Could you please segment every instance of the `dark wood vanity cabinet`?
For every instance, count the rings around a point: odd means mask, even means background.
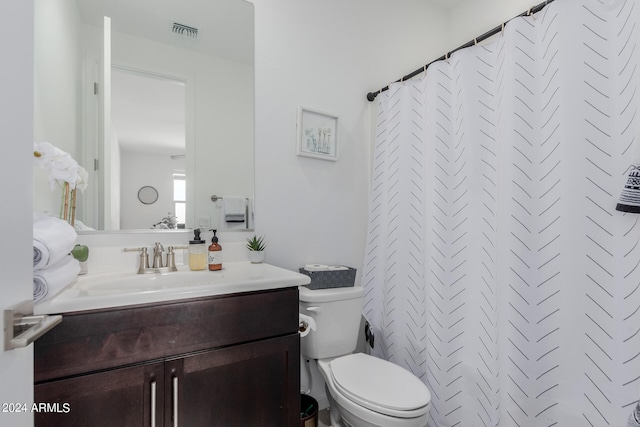
[[[61,324],[35,343],[35,402],[49,404],[48,410],[35,413],[35,426],[164,426],[205,427],[296,426],[300,425],[299,373],[298,299],[297,288],[238,294],[185,301],[175,301],[115,310],[103,310],[65,315]]]

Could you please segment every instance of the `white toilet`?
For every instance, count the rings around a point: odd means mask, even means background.
[[[409,371],[390,362],[362,353],[352,353],[356,348],[363,301],[363,287],[349,287],[312,290],[302,286],[299,290],[299,312],[315,319],[316,329],[301,338],[301,355],[317,365],[317,370],[304,365],[302,369],[309,369],[312,382],[324,380],[330,407],[332,427],[425,427],[427,423],[431,396],[426,386]],[[316,378],[319,371],[323,378]]]

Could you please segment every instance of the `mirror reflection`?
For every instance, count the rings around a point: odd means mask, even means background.
[[[112,101],[111,105],[112,143],[119,145],[118,157],[111,159],[112,170],[119,175],[120,210],[119,224],[112,224],[116,229],[141,229],[149,227],[149,218],[159,218],[152,226],[157,229],[169,228],[160,218],[170,217],[176,220],[169,223],[183,229],[186,221],[185,193],[186,170],[185,166],[186,114],[186,94],[184,81],[134,70],[112,67],[111,80]],[[155,196],[152,204],[140,198],[141,190],[154,188]],[[114,185],[110,192],[119,191]]]
[[[79,196],[76,218],[89,230],[115,230],[148,229],[158,224],[173,224],[188,228],[251,229],[253,225],[252,204],[254,193],[253,146],[254,88],[253,5],[243,0],[70,0],[36,0],[34,141],[48,141],[69,153],[90,172],[89,188]],[[50,191],[47,181],[34,170],[34,211],[56,214],[60,195]],[[158,200],[151,204],[143,204],[138,198],[138,191],[145,186],[157,188]],[[246,204],[244,224],[225,220],[231,211],[239,209],[238,200]],[[110,17],[110,26],[105,24],[104,16]],[[214,202],[211,197],[215,194],[220,197]]]

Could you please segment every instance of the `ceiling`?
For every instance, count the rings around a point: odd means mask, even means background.
[[[253,4],[246,1],[230,0],[77,0],[81,18],[86,23],[102,27],[104,15],[111,18],[113,30],[136,36],[203,52],[240,62],[254,64],[254,25]],[[196,42],[175,36],[171,31],[174,22],[197,28],[199,33]]]

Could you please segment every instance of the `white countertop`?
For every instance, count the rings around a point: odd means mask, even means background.
[[[36,304],[34,308],[34,314],[59,314],[97,309],[101,309],[201,297],[293,287],[310,283],[310,278],[305,275],[268,264],[253,264],[249,262],[226,262],[221,271],[190,271],[187,266],[179,266],[179,272],[138,274],[134,271],[91,274],[81,276],[54,297]]]

